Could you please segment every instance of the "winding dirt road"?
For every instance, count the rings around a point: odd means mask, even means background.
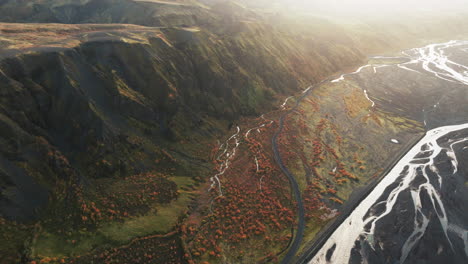
[[[288,169],[284,164],[278,149],[278,145],[277,140],[281,134],[283,130],[285,120],[288,115],[296,110],[299,105],[304,98],[307,97],[311,90],[315,87],[327,81],[322,81],[322,82],[313,86],[308,87],[303,93],[297,100],[295,105],[281,116],[279,120],[279,126],[277,132],[273,135],[272,140],[272,146],[275,160],[278,165],[281,169],[284,174],[288,177],[294,197],[297,203],[298,217],[298,222],[295,234],[289,248],[281,262],[282,264],[286,264],[290,263],[295,256],[299,248],[303,238],[305,226],[305,212],[302,198],[300,189],[298,184],[294,176]],[[292,97],[288,97],[289,100]]]

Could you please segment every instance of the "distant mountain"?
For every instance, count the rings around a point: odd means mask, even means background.
[[[210,16],[203,7],[194,4],[180,5],[166,4],[172,1],[162,1],[158,3],[149,1],[117,0],[71,0],[67,1],[53,0],[35,0],[31,1],[5,1],[0,4],[0,20],[4,22],[30,22],[53,23],[127,23],[152,26],[179,25],[185,24],[191,25],[196,23],[193,16],[197,16],[201,19],[209,19]]]

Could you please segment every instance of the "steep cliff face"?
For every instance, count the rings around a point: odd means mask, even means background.
[[[178,176],[192,178],[197,182],[204,182],[209,171],[209,145],[242,117],[256,115],[274,108],[273,102],[348,65],[357,64],[363,57],[358,50],[343,46],[329,46],[315,42],[321,49],[309,49],[310,39],[295,40],[284,37],[284,33],[262,23],[250,22],[238,22],[227,25],[215,33],[198,27],[172,28],[151,28],[134,26],[78,25],[50,25],[2,24],[2,59],[0,63],[1,86],[2,144],[2,215],[7,218],[24,221],[38,218],[53,222],[70,215],[63,224],[77,227],[90,225],[78,215],[85,202],[93,202],[100,211],[107,204],[95,197],[102,183],[108,181],[125,182],[129,176],[158,171],[169,177]],[[145,203],[136,215],[147,214],[149,205]],[[48,232],[57,232],[57,227],[45,227]],[[339,61],[334,58],[334,54],[342,54]],[[100,226],[97,220],[90,226]],[[177,177],[168,181],[178,181]]]
[[[45,45],[41,47],[29,47],[24,43],[5,47],[4,55],[10,53],[1,63],[3,101],[2,106],[5,123],[14,134],[17,130],[20,138],[29,138],[29,145],[40,137],[55,147],[73,161],[81,163],[80,154],[101,143],[110,146],[127,134],[136,134],[132,122],[141,123],[143,133],[150,134],[156,140],[172,142],[194,138],[194,134],[207,139],[219,134],[242,116],[254,115],[271,108],[271,103],[281,96],[292,92],[308,83],[312,83],[344,66],[357,63],[361,58],[359,51],[352,52],[347,48],[325,47],[321,50],[305,52],[307,42],[294,42],[273,31],[268,32],[267,26],[257,24],[241,23],[228,37],[193,28],[156,29],[138,28],[147,32],[139,36],[135,28],[131,30],[141,39],[133,40],[128,36],[111,36],[122,30],[95,32],[98,28],[70,31],[77,39],[86,38],[79,45],[61,50]],[[31,34],[30,29],[22,31],[21,26],[6,25],[4,31],[16,42],[22,34]],[[131,173],[139,172],[138,166],[123,160]],[[82,163],[84,177],[89,176],[89,164]],[[330,56],[322,55],[327,54],[344,54],[339,61]],[[115,153],[115,160],[127,159],[119,153]],[[14,145],[25,147],[26,143],[9,142]],[[55,30],[51,28],[42,28],[46,32]],[[305,63],[314,60],[313,64]]]

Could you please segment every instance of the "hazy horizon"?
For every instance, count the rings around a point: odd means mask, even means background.
[[[354,0],[330,0],[326,1],[320,0],[275,0],[271,1],[259,0],[240,0],[245,4],[251,6],[264,7],[268,5],[278,10],[291,10],[300,11],[308,13],[321,13],[343,15],[354,15],[358,14],[363,15],[376,16],[402,14],[432,13],[439,14],[445,14],[448,12],[452,12],[456,13],[468,11],[466,1],[460,0],[449,0],[445,1],[437,0]]]

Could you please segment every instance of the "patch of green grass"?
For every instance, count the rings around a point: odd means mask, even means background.
[[[65,235],[60,236],[43,231],[39,236],[32,246],[32,255],[36,257],[57,257],[76,256],[90,251],[98,245],[102,246],[110,242],[105,237],[100,234],[95,234],[84,231],[75,233],[69,236]]]
[[[18,255],[17,252],[20,252],[25,244],[25,241],[31,240],[30,239],[32,227],[26,226],[12,222],[7,221],[0,217],[0,254],[1,258],[0,263],[19,263]]]
[[[185,212],[192,197],[192,193],[181,189],[189,189],[194,183],[193,179],[189,177],[173,177],[171,178],[177,185],[181,194],[176,200],[164,205],[157,205],[146,215],[131,218],[121,223],[117,222],[104,223],[96,232],[90,232],[84,230],[67,235],[60,235],[52,234],[46,231],[41,232],[37,239],[33,242],[32,249],[33,256],[38,257],[56,257],[75,256],[85,254],[98,247],[118,246],[129,242],[135,238],[157,233],[166,233],[170,231],[178,221],[179,217]]]
[[[307,186],[306,173],[306,172],[304,169],[304,168],[302,160],[298,159],[296,159],[292,162],[294,162],[293,166],[288,166],[290,169],[295,178],[298,183],[301,192],[305,190]]]
[[[191,197],[191,193],[182,191],[178,199],[166,205],[160,206],[157,209],[157,214],[151,213],[147,215],[131,219],[122,223],[113,223],[102,228],[97,231],[101,233],[110,240],[118,242],[127,242],[133,238],[147,235],[155,233],[166,233],[170,231],[176,223],[178,217],[186,210]]]
[[[313,241],[319,231],[323,229],[323,228],[327,223],[327,221],[323,222],[320,222],[320,224],[318,224],[314,222],[310,222],[306,224],[305,233],[303,240],[304,242]],[[302,252],[308,244],[309,243],[302,243],[298,251],[298,252]]]

